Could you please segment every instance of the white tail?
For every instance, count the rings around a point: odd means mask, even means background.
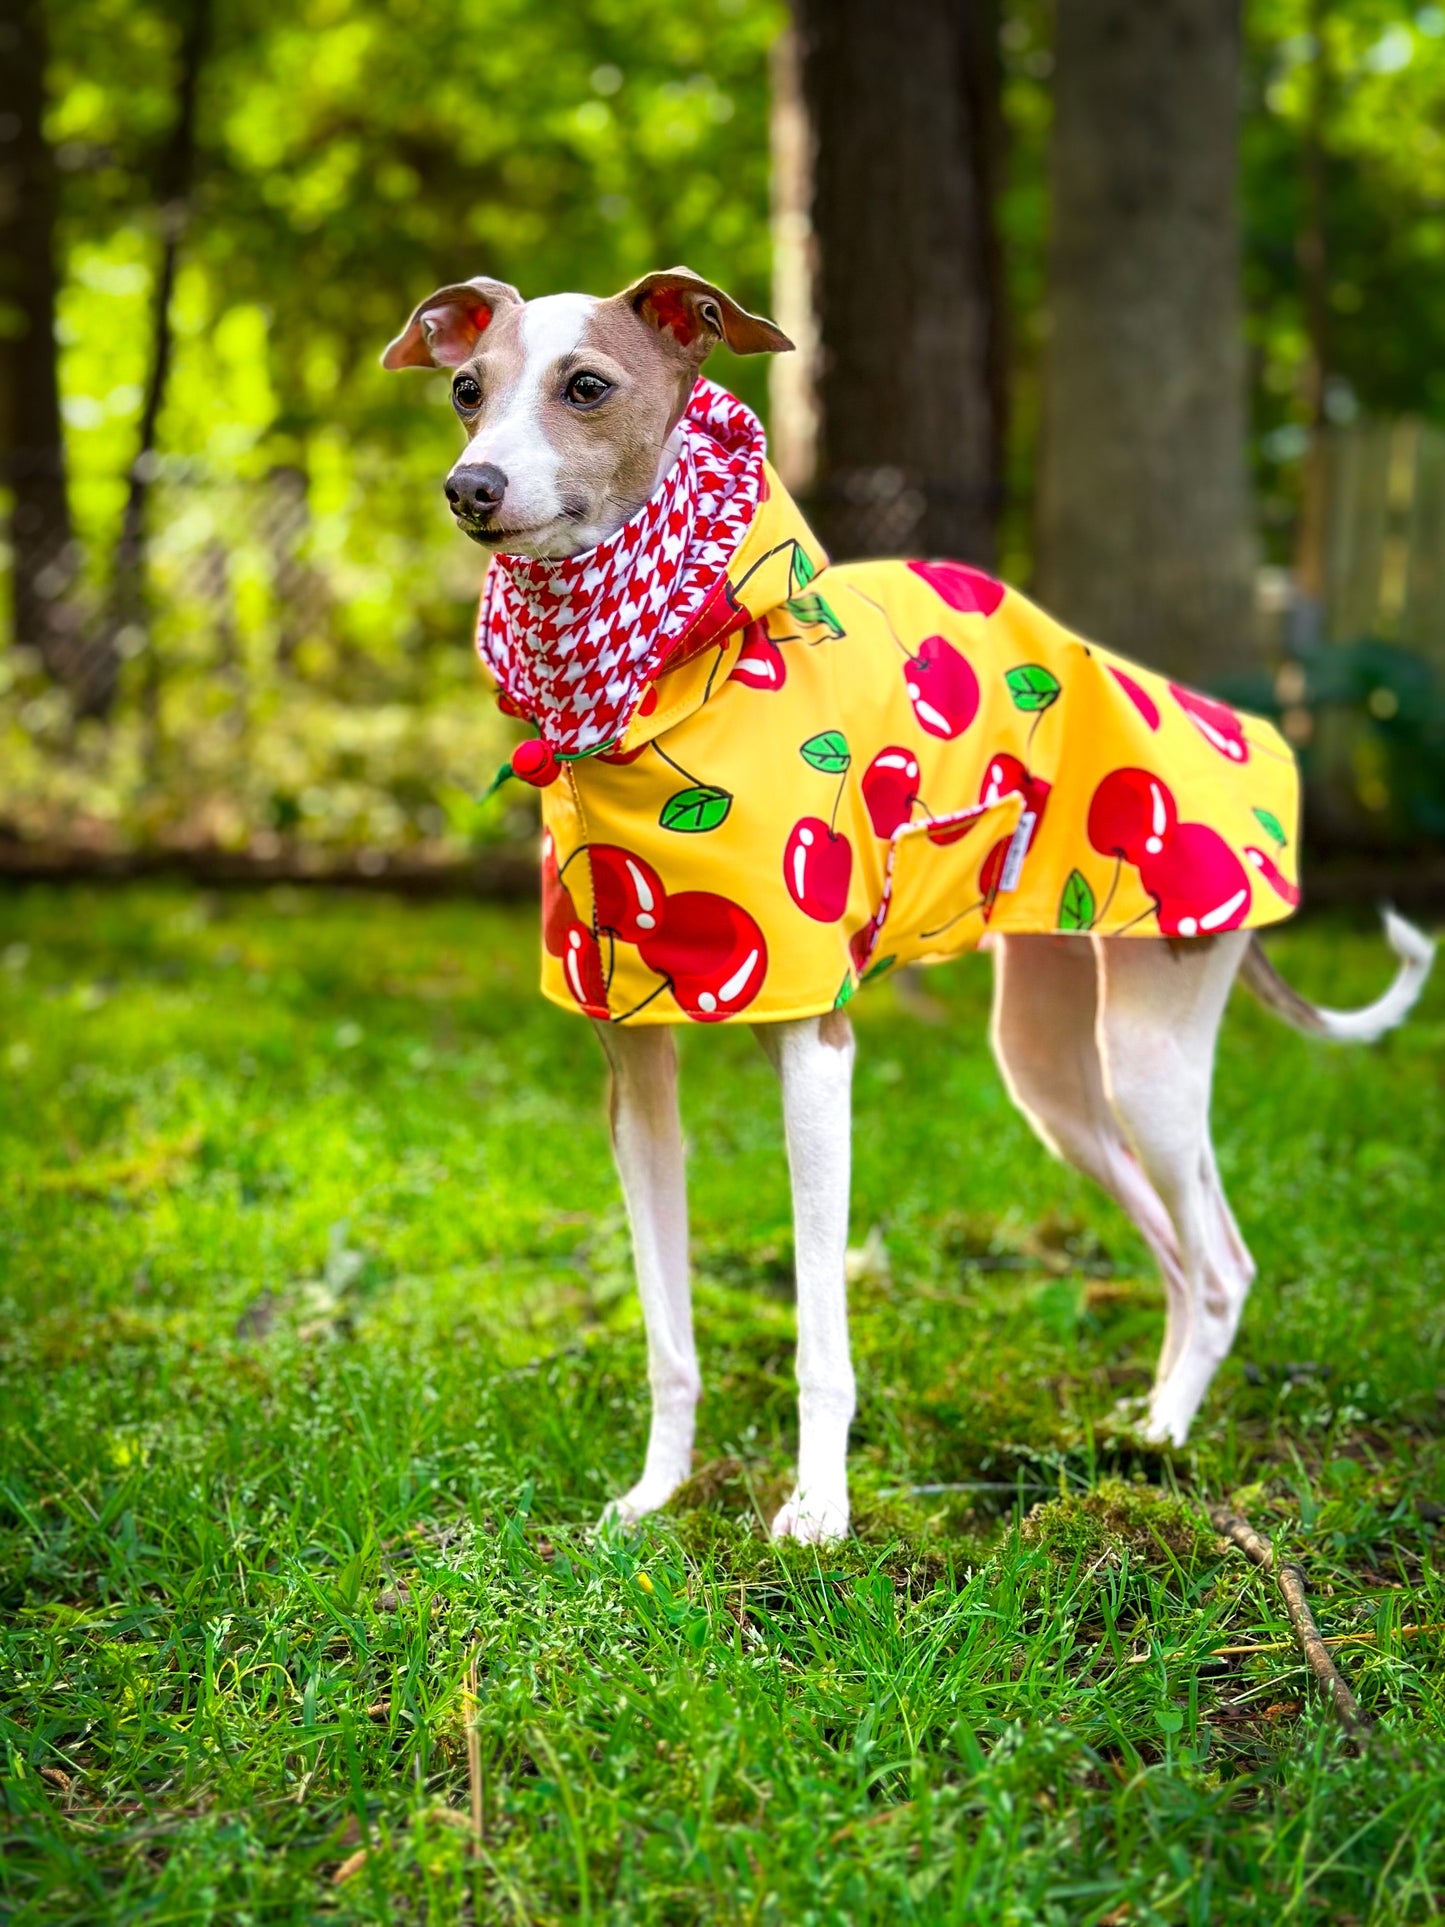
[[[1266,1007],[1296,1030],[1340,1042],[1372,1042],[1401,1023],[1416,1002],[1432,968],[1435,943],[1397,913],[1387,910],[1383,914],[1386,938],[1400,965],[1394,980],[1380,999],[1355,1011],[1338,1011],[1316,1006],[1300,995],[1276,971],[1257,939],[1251,941],[1241,968],[1241,978]]]

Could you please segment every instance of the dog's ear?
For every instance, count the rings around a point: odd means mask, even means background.
[[[498,308],[510,303],[521,304],[522,298],[513,286],[483,276],[438,289],[417,306],[402,333],[389,344],[382,355],[382,366],[390,370],[412,367],[455,367],[467,359]]]
[[[691,362],[699,365],[716,346],[723,344],[739,355],[792,350],[794,343],[768,319],[748,313],[726,293],[683,266],[648,274],[625,290],[619,298],[662,337],[674,343]]]

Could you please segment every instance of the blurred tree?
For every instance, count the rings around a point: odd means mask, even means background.
[[[1445,6],[1395,0],[1250,0],[1243,155],[1246,285],[1253,374],[1253,417],[1263,533],[1274,561],[1296,560],[1317,587],[1319,467],[1310,458],[1320,423],[1345,424],[1358,416],[1418,415],[1445,421]]]
[[[102,637],[107,681],[94,706],[103,713],[112,702],[120,663],[119,642],[123,636],[145,645],[145,546],[147,501],[157,472],[156,438],[173,360],[173,300],[181,241],[189,222],[197,155],[197,96],[212,29],[212,0],[185,0],[176,66],[174,121],[161,152],[153,187],[160,234],[160,262],[153,283],[148,367],[137,434],[137,448],[129,470],[126,499],[115,556],[110,609]],[[145,646],[146,705],[153,729],[159,701],[160,667],[154,646]]]
[[[1327,506],[1324,438],[1330,347],[1326,132],[1331,81],[1325,22],[1329,0],[1309,0],[1310,73],[1301,143],[1302,214],[1296,246],[1300,275],[1306,343],[1301,389],[1310,435],[1303,476],[1301,506],[1293,559],[1297,587],[1317,605],[1324,595]]]
[[[1253,648],[1252,550],[1245,463],[1245,379],[1236,194],[1241,37],[1238,0],[1071,0],[1056,13],[1048,333],[1043,358],[1043,418],[1037,515],[1037,585],[1041,598],[1063,618],[1108,645],[1189,678],[1205,680],[1250,660]]]
[[[870,0],[795,0],[801,82],[813,135],[813,227],[817,248],[818,401],[817,504],[821,535],[839,555],[915,553],[958,556],[991,566],[995,558],[1006,401],[1003,274],[993,215],[1000,145],[996,10],[989,0],[898,0],[889,8]]]
[[[38,650],[48,672],[72,691],[83,709],[92,702],[88,658],[67,594],[76,571],[67,492],[56,339],[58,169],[45,131],[47,38],[42,0],[18,0],[0,27],[0,385],[5,480],[10,496],[9,530],[14,634],[19,641]]]

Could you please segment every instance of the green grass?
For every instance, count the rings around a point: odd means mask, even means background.
[[[933,974],[953,1026],[924,1026],[884,988],[860,998],[854,1244],[869,1251],[851,1295],[861,1397],[852,1458],[858,1536],[837,1551],[773,1550],[758,1527],[785,1485],[793,1439],[788,1207],[775,1082],[746,1032],[683,1037],[704,1406],[699,1471],[673,1514],[633,1541],[598,1542],[588,1524],[641,1463],[645,1356],[602,1116],[600,1054],[586,1026],[537,998],[532,916],[313,893],[218,899],[158,890],[14,892],[1,902],[0,1564],[5,1803],[0,1909],[16,1921],[1424,1922],[1445,1906],[1445,1721],[1440,1634],[1402,1641],[1400,1623],[1445,1621],[1436,1531],[1444,1489],[1445,983],[1406,1031],[1371,1052],[1307,1044],[1240,997],[1227,1020],[1215,1112],[1222,1171],[1262,1270],[1239,1340],[1186,1453],[1145,1453],[1115,1408],[1146,1390],[1161,1321],[1160,1293],[1132,1227],[1034,1144],[987,1059],[985,964]],[[1210,1663],[1211,1646],[1288,1638],[1271,1586],[1203,1527],[1200,1502],[1232,1495],[1305,1567],[1324,1631],[1376,1631],[1341,1661],[1380,1734],[1355,1758],[1310,1693],[1293,1649]],[[1281,936],[1273,951],[1301,988],[1346,1004],[1380,988],[1388,962],[1375,934],[1319,923]],[[485,1851],[468,1856],[465,1678],[476,1658]]]

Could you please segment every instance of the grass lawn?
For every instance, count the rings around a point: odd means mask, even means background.
[[[1445,1911],[1445,1634],[1401,1639],[1401,1624],[1445,1622],[1438,1528],[1445,1511],[1445,980],[1406,1030],[1372,1051],[1307,1043],[1238,997],[1225,1027],[1215,1121],[1223,1177],[1262,1270],[1237,1345],[1185,1453],[1144,1451],[1119,1413],[1146,1389],[1161,1329],[1161,1292],[1131,1227],[1076,1176],[1051,1163],[1007,1102],[986,1048],[987,964],[933,973],[952,1027],[925,1025],[886,986],[860,997],[852,1301],[861,1400],[852,1453],[857,1536],[838,1550],[772,1549],[759,1528],[785,1486],[794,1436],[789,1214],[776,1084],[746,1031],[683,1037],[699,1329],[706,1383],[697,1474],[673,1511],[637,1539],[598,1542],[589,1522],[639,1468],[645,1425],[644,1351],[590,1030],[537,997],[534,915],[319,893],[215,897],[154,889],[13,891],[0,901],[0,1568],[5,1811],[0,1912],[19,1922],[519,1921],[1421,1923]],[[1340,1659],[1379,1733],[1357,1758],[1309,1692],[1272,1586],[1207,1529],[1200,1502],[1232,1497],[1304,1567],[1324,1632],[1372,1631]],[[1317,922],[1272,944],[1294,982],[1336,1004],[1378,992],[1389,962],[1373,931]],[[466,1676],[475,1663],[485,1845],[470,1853]],[[1211,1661],[1214,1646],[1283,1642],[1284,1648]]]

